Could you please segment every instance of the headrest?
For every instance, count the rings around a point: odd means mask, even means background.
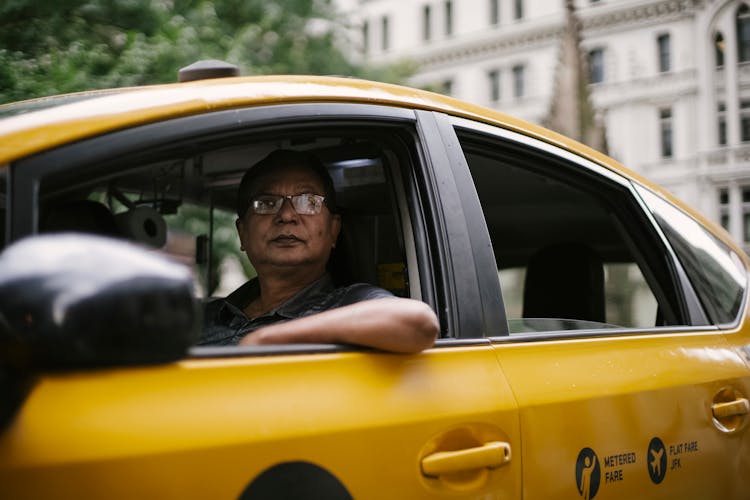
[[[72,200],[53,203],[45,206],[40,217],[39,232],[81,232],[106,236],[119,236],[119,232],[113,215],[105,205],[93,200],[85,199],[81,200]]]
[[[605,322],[604,279],[603,265],[600,257],[588,246],[577,243],[566,243],[545,247],[532,256],[528,263],[525,282],[524,295],[523,318],[563,318]]]

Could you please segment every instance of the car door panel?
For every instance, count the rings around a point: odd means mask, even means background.
[[[345,353],[253,356],[188,360],[160,367],[45,375],[39,380],[12,425],[0,436],[0,489],[7,498],[45,498],[64,490],[67,496],[122,498],[148,497],[225,498],[238,496],[264,471],[280,464],[309,463],[333,475],[354,498],[454,498],[459,492],[467,498],[520,498],[520,453],[499,466],[459,467],[460,471],[424,476],[420,460],[436,454],[476,448],[491,442],[507,443],[512,453],[521,448],[515,402],[489,345],[437,348],[416,357],[368,353]]]
[[[747,365],[716,327],[691,327],[690,319],[673,300],[674,327],[663,327],[658,314],[649,328],[590,323],[580,330],[517,331],[505,336],[501,325],[493,341],[500,365],[518,401],[521,422],[524,498],[741,498],[747,494],[738,488],[737,476],[742,475],[743,427],[727,434],[714,424],[714,412],[742,412]],[[596,243],[587,233],[619,235],[628,246],[611,237],[597,249],[602,255],[616,243],[623,249],[611,257],[615,261],[634,255],[647,256],[647,275],[660,286],[661,304],[689,283],[679,280],[679,265],[671,260],[667,245],[646,215],[635,216],[640,206],[628,184],[600,167],[547,144],[539,144],[528,137],[461,120],[453,120],[460,132],[452,148],[464,150],[465,158],[453,163],[456,170],[470,169],[477,186],[464,189],[461,196],[481,198],[483,213],[474,213],[472,217],[487,219],[491,243],[475,237],[474,246],[493,246],[499,269],[489,269],[483,278],[494,281],[506,259],[517,258],[521,267],[529,265],[522,258],[535,255],[537,247],[568,240]],[[613,219],[626,231],[603,233]],[[564,283],[555,283],[543,292],[566,288]],[[598,225],[593,225],[600,207],[604,207]],[[530,316],[555,321],[562,316]]]
[[[592,498],[741,498],[743,494],[733,487],[738,469],[731,464],[735,460],[727,450],[735,449],[740,457],[741,445],[736,438],[717,429],[712,420],[712,401],[724,387],[737,387],[747,370],[740,358],[728,348],[722,336],[710,332],[693,334],[670,334],[591,338],[520,343],[495,343],[500,363],[519,401],[522,430],[525,496],[529,498],[579,497]],[[594,456],[587,497],[582,490],[582,468],[579,461]],[[538,477],[544,477],[545,481],[533,481]]]
[[[735,406],[732,412],[722,418],[715,417],[718,421],[719,429],[726,433],[726,444],[731,447],[729,454],[733,459],[731,463],[734,470],[743,471],[750,470],[750,432],[747,428],[750,424],[750,416],[748,412],[748,406],[742,399],[750,401],[750,337],[745,329],[724,335],[738,357],[744,360],[746,367],[744,373],[740,374],[736,380],[731,380],[715,398],[714,403],[729,402],[739,402],[740,406]],[[734,496],[740,496],[750,490],[750,475],[741,473],[734,476],[737,480],[733,492]],[[746,314],[742,324],[747,324],[748,318]],[[715,415],[717,410],[713,409]]]

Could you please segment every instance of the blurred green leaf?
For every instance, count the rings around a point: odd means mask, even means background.
[[[401,82],[413,73],[414,68],[407,62],[384,68],[365,67],[349,62],[342,47],[347,43],[345,25],[328,0],[5,0],[0,5],[0,103],[84,90],[174,82],[179,69],[201,59],[221,59],[239,66],[242,74],[326,74],[362,77],[395,83]],[[219,263],[227,256],[236,255],[250,277],[255,272],[240,251],[232,214],[216,213],[212,265],[216,277]],[[198,208],[186,207],[169,220],[170,229],[195,235],[208,233],[208,216]],[[217,283],[209,283],[206,288],[213,290]]]
[[[239,65],[242,74],[328,74],[357,76],[398,83],[414,72],[408,62],[383,68],[365,67],[350,62],[341,48],[347,43],[345,25],[328,0],[86,0],[7,0],[0,4],[0,103],[83,90],[174,82],[179,69],[201,59],[221,59]]]

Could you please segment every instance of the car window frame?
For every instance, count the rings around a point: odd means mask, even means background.
[[[685,282],[689,283],[689,289],[697,303],[703,303],[694,287],[693,282],[686,270],[678,253],[674,248],[662,225],[658,221],[654,213],[656,209],[650,205],[643,195],[653,196],[672,208],[694,223],[706,236],[716,240],[717,247],[725,247],[720,249],[728,252],[727,258],[731,258],[731,254],[735,253],[733,249],[728,246],[692,215],[678,207],[659,193],[648,187],[631,181],[635,193],[645,212],[651,220],[657,231],[669,247],[672,257],[676,262]],[[739,299],[739,307],[733,320],[728,322],[715,321],[711,323],[722,329],[732,329],[738,327],[746,313],[747,296],[750,292],[750,274],[743,268],[737,270],[744,275],[744,282],[743,292]],[[706,321],[711,321],[706,313]],[[735,254],[736,259],[741,259]]]
[[[141,125],[68,144],[13,162],[9,194],[10,208],[8,233],[11,242],[36,232],[39,207],[39,188],[43,179],[71,168],[91,168],[103,159],[145,150],[150,155],[168,143],[171,151],[178,144],[188,144],[197,137],[207,137],[232,132],[241,133],[253,128],[266,128],[318,123],[340,126],[350,122],[374,126],[393,127],[407,134],[414,134],[407,148],[411,154],[409,173],[402,172],[401,184],[404,193],[395,193],[398,198],[405,196],[416,250],[417,271],[421,288],[421,299],[436,311],[441,321],[443,338],[437,340],[438,345],[454,345],[461,332],[471,331],[454,319],[458,311],[444,306],[448,297],[457,297],[448,278],[438,271],[444,260],[435,256],[443,246],[437,243],[439,234],[445,234],[441,226],[436,228],[437,219],[433,217],[435,201],[441,197],[436,182],[426,182],[431,176],[431,165],[436,155],[430,149],[436,137],[428,137],[414,110],[402,107],[352,103],[299,103],[265,105],[204,113]],[[304,346],[267,347],[259,352],[266,353],[355,350],[359,348],[308,345]],[[194,355],[215,357],[221,348],[194,348],[190,351]],[[226,356],[247,354],[248,350],[233,348]]]
[[[665,260],[670,267],[671,281],[679,286],[677,292],[684,308],[683,313],[689,324],[660,326],[641,328],[608,328],[585,330],[565,330],[528,333],[515,333],[511,336],[503,335],[492,337],[493,342],[534,341],[549,339],[627,335],[646,333],[661,333],[718,330],[718,326],[709,322],[695,291],[674,251],[648,209],[643,204],[630,179],[593,161],[578,155],[561,147],[515,131],[461,117],[451,116],[448,119],[452,129],[463,130],[470,134],[476,134],[522,147],[530,148],[560,160],[577,169],[582,169],[581,175],[587,175],[613,183],[628,194],[634,204],[638,205],[647,225],[640,228],[654,235],[659,246],[667,253]],[[493,273],[484,273],[483,279],[494,281]],[[454,133],[460,151],[462,150],[456,131]],[[476,191],[472,185],[472,190],[476,198]],[[483,220],[485,215],[480,211]]]
[[[252,127],[279,125],[339,118],[366,119],[378,121],[414,122],[413,113],[408,109],[371,105],[330,103],[324,104],[305,104],[264,105],[210,112],[158,121],[111,132],[55,148],[12,162],[9,189],[9,243],[36,231],[40,178],[67,170],[72,163],[89,166],[103,159],[134,151],[137,145],[139,150],[150,151],[166,144],[174,145],[179,142],[188,145],[196,136],[205,137],[226,133],[231,127],[238,133]],[[26,210],[25,204],[30,206],[31,210]]]
[[[449,331],[456,332],[455,339],[478,339],[509,334],[499,284],[484,279],[484,271],[489,263],[494,261],[486,224],[481,212],[479,201],[462,152],[448,115],[431,111],[417,111],[420,129],[427,149],[424,175],[434,197],[431,202],[433,217],[438,218],[435,224],[439,231],[435,236],[440,269],[447,274],[444,281],[451,288],[442,290],[451,313]]]

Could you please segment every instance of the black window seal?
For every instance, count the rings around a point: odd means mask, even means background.
[[[714,333],[721,333],[720,327],[715,325],[703,325],[701,326],[684,326],[641,328],[607,328],[587,330],[554,330],[529,333],[520,333],[507,336],[493,337],[489,339],[495,344],[520,343],[549,341],[572,340],[579,340],[583,338],[624,338],[648,335],[663,335],[667,333],[692,334],[709,332]]]
[[[193,346],[189,351],[188,359],[194,360],[199,359],[230,358],[253,356],[254,357],[285,355],[324,354],[363,353],[393,355],[389,352],[361,346],[338,344],[280,344],[276,345],[246,346]],[[443,338],[437,340],[431,349],[439,349],[476,346],[487,347],[491,344],[491,340],[487,338],[475,338],[465,339]]]
[[[508,335],[508,329],[499,285],[483,279],[489,260],[494,261],[484,218],[479,216],[481,209],[460,145],[447,115],[435,112],[417,111],[420,132],[424,136],[422,142],[429,150],[429,161],[424,173],[430,192],[430,202],[439,232],[436,236],[438,266],[445,273],[444,280],[445,285],[444,296],[451,333],[456,338],[482,338],[492,334]]]

